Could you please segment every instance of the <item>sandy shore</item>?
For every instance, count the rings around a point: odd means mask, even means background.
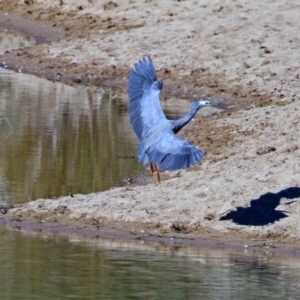
[[[112,86],[126,90],[128,73],[138,59],[146,55],[152,56],[160,78],[164,79],[163,102],[173,95],[192,100],[205,97],[222,100],[229,108],[227,112],[208,118],[197,118],[182,132],[181,136],[192,140],[207,153],[201,164],[186,171],[168,174],[160,184],[134,185],[114,189],[101,193],[60,198],[56,200],[42,199],[11,209],[5,215],[7,219],[22,221],[30,220],[62,222],[74,226],[87,226],[99,229],[109,227],[125,231],[149,233],[158,236],[183,235],[187,238],[215,238],[228,241],[252,239],[294,245],[299,243],[300,190],[298,173],[300,168],[299,128],[300,54],[300,26],[298,9],[293,1],[265,0],[259,2],[231,1],[162,1],[93,1],[75,0],[53,1],[40,0],[15,3],[0,2],[1,12],[0,25],[15,29],[22,28],[23,32],[32,35],[33,28],[38,45],[4,54],[0,60],[9,68],[38,75],[54,80],[59,73],[60,80],[73,84],[91,84]]]

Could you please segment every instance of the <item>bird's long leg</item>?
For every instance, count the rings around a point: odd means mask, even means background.
[[[154,166],[150,161],[150,170],[152,176],[154,173]]]
[[[154,167],[155,166],[156,171],[153,173],[157,175],[157,179],[159,183],[160,181],[160,174],[157,166],[155,163]]]
[[[160,174],[158,168],[156,164],[150,163],[150,170],[152,175],[156,175],[158,182],[160,182]]]

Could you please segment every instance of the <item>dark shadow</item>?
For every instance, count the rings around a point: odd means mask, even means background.
[[[280,203],[281,198],[291,199],[300,198],[300,187],[291,187],[276,193],[267,193],[261,196],[257,199],[251,200],[250,207],[236,207],[237,210],[229,212],[228,214],[220,218],[220,220],[231,220],[235,223],[241,225],[245,225],[260,226],[269,224],[279,220],[288,216],[284,211],[276,210],[275,209]],[[286,205],[294,202],[293,200]]]

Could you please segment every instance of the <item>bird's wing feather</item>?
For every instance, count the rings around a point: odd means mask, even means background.
[[[183,140],[174,134],[172,130],[168,130],[158,137],[152,140],[151,144],[149,143],[144,149],[149,161],[158,165],[160,169],[165,170],[175,170],[188,168],[192,165],[194,165],[201,160],[204,156],[204,152],[193,145],[193,143],[187,140]]]
[[[150,132],[149,130],[166,118],[161,106],[159,95],[163,85],[161,81],[157,81],[156,74],[153,63],[149,56],[147,61],[144,57],[144,59],[135,64],[135,70],[131,71],[129,78],[129,84],[128,88],[129,98],[129,107],[130,121],[139,139],[141,139]]]

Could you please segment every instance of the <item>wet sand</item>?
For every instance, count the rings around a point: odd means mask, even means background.
[[[24,4],[0,3],[1,12],[6,12],[0,19],[0,24],[8,24],[17,18],[24,33],[32,34],[45,38],[38,45],[7,53],[0,58],[2,66],[55,80],[59,79],[70,84],[90,84],[112,86],[125,91],[129,72],[137,60],[150,54],[158,71],[158,77],[164,80],[163,101],[168,101],[173,94],[191,101],[203,97],[221,100],[229,107],[225,112],[211,117],[197,117],[179,135],[192,141],[207,153],[201,164],[186,171],[164,173],[162,183],[134,184],[101,193],[63,197],[56,200],[42,199],[9,209],[5,215],[6,222],[58,222],[70,227],[77,226],[98,229],[105,228],[160,237],[182,237],[189,239],[209,239],[229,244],[240,240],[240,246],[253,239],[260,244],[299,245],[299,232],[300,192],[299,183],[299,115],[298,111],[300,70],[300,40],[298,35],[300,27],[298,11],[294,2],[265,0],[258,3],[203,1],[199,2],[183,1],[177,2],[169,0],[159,4],[153,1],[99,1],[94,5],[88,1],[66,0],[59,5],[54,1],[28,1]],[[27,25],[21,26],[24,19]]]

